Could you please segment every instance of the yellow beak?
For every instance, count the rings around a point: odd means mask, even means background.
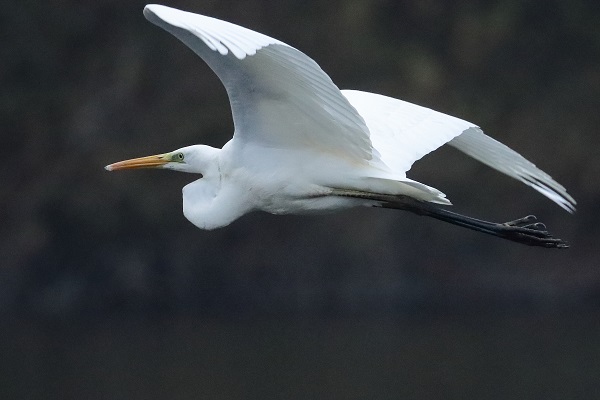
[[[170,162],[166,154],[160,154],[126,160],[118,162],[105,166],[105,170],[111,171],[127,169],[153,168],[162,166]]]

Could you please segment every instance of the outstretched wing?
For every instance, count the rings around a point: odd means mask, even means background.
[[[573,197],[568,194],[565,188],[548,175],[518,153],[500,142],[484,134],[480,128],[467,130],[452,140],[448,144],[460,150],[466,154],[491,167],[528,185],[553,201],[568,212],[574,212],[576,203]]]
[[[526,184],[550,199],[569,212],[574,212],[575,200],[567,193],[566,189],[537,167],[515,151],[483,133],[481,129],[472,123],[423,107],[400,100],[376,94],[350,90],[342,90],[344,95],[363,117],[370,129],[372,142],[382,161],[397,173],[407,172],[414,162],[446,143],[458,149],[481,162],[501,172]]]
[[[369,136],[369,131],[363,120],[323,70],[310,58],[301,52],[273,38],[227,22],[159,5],[147,5],[143,12],[148,20],[176,36],[204,60],[223,82],[230,100],[235,128],[234,137],[242,141],[258,143],[272,147],[294,148],[305,147],[358,160],[370,160],[375,157]]]

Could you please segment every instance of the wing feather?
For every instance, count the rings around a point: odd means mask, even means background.
[[[157,5],[147,5],[143,13],[149,21],[168,31],[182,41],[204,60],[219,77],[227,90],[231,104],[236,138],[272,147],[294,148],[299,147],[312,148],[360,161],[368,161],[377,156],[373,151],[368,129],[364,121],[318,64],[301,52],[273,38],[227,22],[212,18]]]
[[[507,146],[484,134],[479,127],[471,123],[433,110],[400,100],[376,94],[357,91],[345,90],[341,91],[364,118],[371,132],[371,138],[374,148],[379,152],[381,161],[397,173],[407,172],[415,161],[446,143],[494,169],[522,182],[536,190],[570,212],[574,212],[576,202],[567,192],[565,188],[525,158]]]
[[[528,185],[550,199],[569,212],[574,212],[576,203],[573,197],[569,195],[564,187],[557,182],[549,175],[535,166],[535,165],[507,146],[484,134],[480,128],[467,130],[452,140],[448,144],[460,150],[468,155],[489,166]]]

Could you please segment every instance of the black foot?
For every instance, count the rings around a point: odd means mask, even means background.
[[[500,224],[497,224],[498,231],[498,236],[502,237],[506,239],[515,241],[534,246],[540,246],[550,248],[569,248],[568,244],[562,240],[557,238],[553,238],[551,234],[546,229],[545,223],[537,222],[537,217],[530,215],[519,219]]]

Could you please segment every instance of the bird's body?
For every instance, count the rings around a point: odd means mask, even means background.
[[[149,20],[176,36],[205,60],[223,82],[230,98],[235,128],[234,137],[220,149],[202,145],[189,146],[170,153],[124,161],[107,166],[108,170],[131,168],[158,167],[202,174],[201,178],[183,188],[183,215],[201,229],[213,229],[227,225],[248,212],[260,210],[275,214],[300,214],[324,212],[359,206],[374,206],[407,210],[513,240],[548,247],[566,247],[563,242],[550,236],[541,224],[530,217],[504,224],[495,224],[452,213],[438,206],[451,204],[441,191],[405,177],[414,161],[446,143],[537,190],[568,211],[573,211],[575,202],[561,185],[513,150],[485,135],[480,128],[469,122],[403,101],[376,94],[348,90],[340,91],[314,61],[299,51],[277,40],[227,22],[158,5],[148,5],[143,12]]]
[[[183,188],[184,213],[188,219],[202,229],[212,229],[227,225],[242,215],[252,211],[259,210],[275,214],[312,214],[363,205],[373,205],[374,201],[332,195],[335,182],[341,179],[348,182],[360,178],[360,173],[352,163],[347,160],[327,157],[320,159],[313,157],[304,150],[292,149],[275,149],[256,145],[240,146],[235,140],[231,140],[220,151],[203,145],[202,151],[214,152],[214,169],[204,170],[203,178],[189,184]],[[297,165],[292,173],[286,168],[280,168],[291,160],[301,160],[310,158],[311,162]],[[366,170],[369,166],[360,166]]]

